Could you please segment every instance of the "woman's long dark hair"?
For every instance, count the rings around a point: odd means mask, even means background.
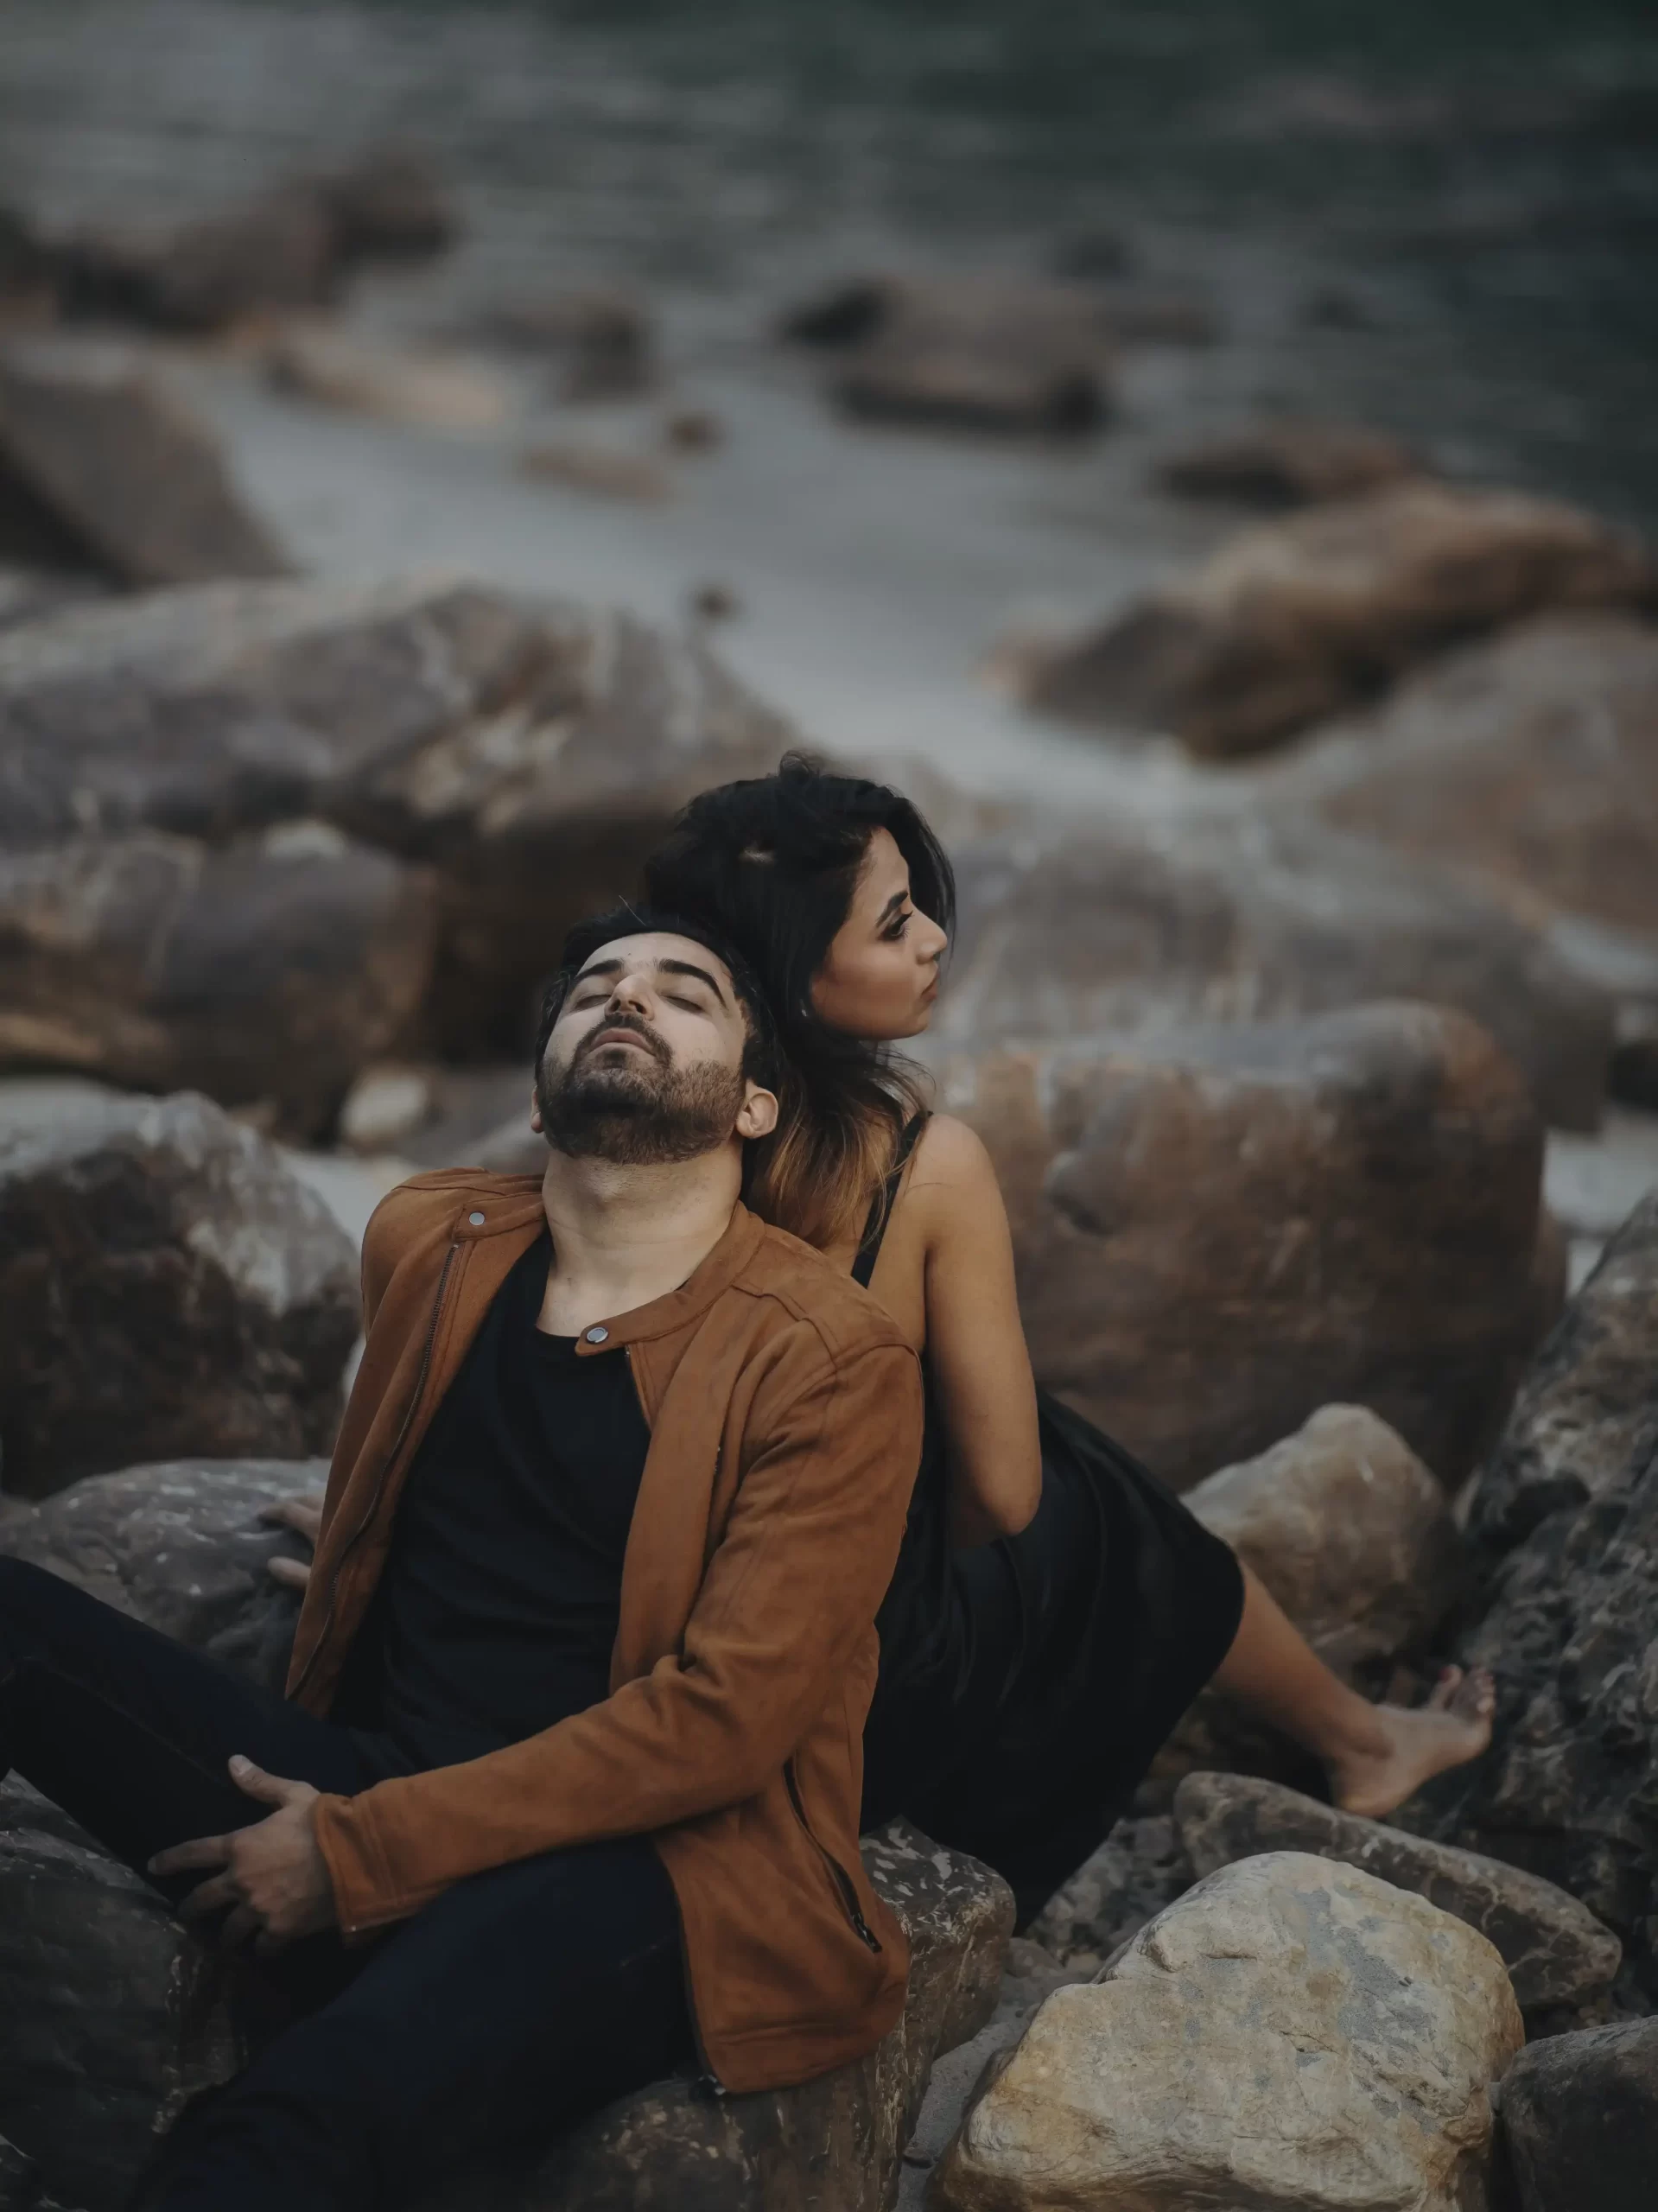
[[[900,794],[868,779],[834,773],[804,754],[790,754],[772,776],[718,786],[691,801],[645,870],[651,904],[700,918],[734,941],[759,976],[771,1004],[788,1061],[776,1135],[753,1148],[747,1180],[750,1200],[763,1216],[822,1249],[854,1236],[891,1164],[903,1126],[925,1103],[922,1072],[884,1046],[829,1028],[813,1010],[811,988],[849,911],[873,833],[886,828],[908,863],[913,902],[949,934],[954,926],[955,880],[947,857],[918,809]]]

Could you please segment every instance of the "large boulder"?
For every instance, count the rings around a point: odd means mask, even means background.
[[[1296,785],[1337,824],[1398,849],[1472,869],[1564,913],[1581,916],[1658,941],[1658,627],[1622,615],[1553,615],[1458,653],[1407,683],[1371,715],[1336,728],[1290,772]]]
[[[135,1467],[75,1482],[24,1514],[0,1520],[0,1552],[44,1567],[105,1602],[193,1649],[201,1649],[240,1676],[280,1696],[285,1685],[300,1599],[266,1572],[273,1556],[308,1557],[298,1537],[261,1519],[263,1510],[322,1491],[328,1469],[326,1459],[185,1459]]]
[[[1516,1999],[1526,2011],[1574,2005],[1610,1986],[1623,1955],[1618,1939],[1564,1890],[1512,1866],[1343,1811],[1269,1780],[1236,1774],[1194,1773],[1183,1778],[1174,1793],[1173,1820],[1182,1844],[1197,1878],[1267,1852],[1296,1851],[1355,1866],[1428,1901],[1477,1929],[1496,1947],[1508,1969]]]
[[[1571,506],[1510,493],[1461,489],[1425,481],[1401,485],[1254,528],[1229,543],[1188,575],[1175,578],[1075,639],[1026,649],[1013,664],[1022,696],[1032,707],[1081,721],[1166,728],[1203,758],[1252,753],[1375,691],[1432,651],[1549,608],[1651,604],[1658,594],[1658,569],[1633,537]]]
[[[1384,1005],[1298,1023],[1204,1031],[1134,1044],[987,1053],[943,1063],[939,1101],[975,1126],[990,1149],[1009,1208],[1025,1326],[1038,1376],[1180,1488],[1269,1446],[1332,1401],[1369,1406],[1447,1485],[1458,1483],[1503,1418],[1521,1370],[1559,1305],[1560,1252],[1539,1205],[1543,1135],[1520,1077],[1483,1033],[1461,1017],[1426,1007]]]
[[[79,835],[29,850],[0,852],[0,1065],[54,1068],[151,1090],[200,1089],[227,1105],[260,1105],[272,1127],[303,1138],[325,1133],[358,1070],[387,1049],[422,1009],[434,969],[439,897],[430,872],[352,842],[330,824],[288,823],[217,848],[168,834]]]
[[[969,2113],[933,2184],[938,2212],[1078,2212],[1117,2203],[1147,2212],[1237,2205],[1269,2212],[1486,2212],[1493,2120],[1488,2088],[1522,2041],[1521,2020],[1499,1956],[1484,1937],[1432,1905],[1358,1870],[1295,1853],[1276,1853],[1226,1867],[1194,1888],[1143,1929],[1095,1983],[1056,1990]]]
[[[1489,1599],[1458,1654],[1496,1672],[1498,1700],[1493,1746],[1483,1760],[1429,1784],[1413,1826],[1527,1867],[1567,1889],[1623,1938],[1629,1963],[1649,2002],[1658,2000],[1658,1192],[1621,1229],[1543,1349],[1474,1493],[1470,1532],[1489,1573]]]
[[[1596,2212],[1649,2212],[1658,2164],[1658,2018],[1644,2018],[1538,2040],[1520,2054],[1501,2082],[1499,2139],[1512,2171],[1520,2212],[1579,2212],[1590,2203]]]
[[[275,577],[289,565],[268,531],[247,507],[232,482],[217,439],[176,395],[121,351],[53,343],[10,346],[0,358],[0,537],[12,539],[27,529],[42,553],[59,556],[50,565],[89,568],[123,583],[154,586],[232,577]]]
[[[1324,826],[1261,814],[1242,820],[1114,821],[1071,835],[1037,832],[979,842],[959,855],[961,906],[950,982],[933,1031],[937,1045],[962,1046],[1153,1033],[1195,1020],[1270,1021],[1385,999],[1414,999],[1457,1008],[1483,1024],[1527,1077],[1548,1122],[1589,1130],[1599,1125],[1612,1039],[1611,1001],[1552,950],[1538,923],[1442,867],[1396,855]]]
[[[150,828],[219,842],[275,822],[310,816],[437,873],[442,917],[436,976],[426,1012],[433,1040],[448,1051],[521,1050],[537,985],[555,961],[563,929],[587,911],[633,888],[641,862],[684,800],[713,782],[769,771],[790,741],[789,726],[746,693],[706,651],[622,617],[478,586],[410,583],[373,587],[286,584],[203,587],[66,616],[0,638],[0,834],[16,848]]]
[[[71,1108],[52,1101],[37,1122],[12,1110],[0,1135],[0,1440],[6,1489],[22,1497],[44,1497],[87,1474],[188,1454],[304,1458],[330,1447],[340,1414],[341,1371],[359,1324],[357,1254],[323,1205],[289,1172],[270,1145],[204,1098],[188,1093],[162,1100],[88,1095]]]

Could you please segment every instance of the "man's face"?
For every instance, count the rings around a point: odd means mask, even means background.
[[[696,941],[660,932],[619,938],[600,948],[588,958],[563,1004],[536,1077],[537,1120],[550,1146],[569,1155],[599,1157],[627,1165],[686,1160],[770,1128],[776,1103],[741,1071],[746,1038],[745,1017],[723,963]]]

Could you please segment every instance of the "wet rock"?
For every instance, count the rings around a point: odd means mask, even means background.
[[[1187,1033],[1180,1037],[983,1054],[943,1064],[939,1103],[969,1120],[988,1145],[1009,1206],[1024,1321],[1039,1377],[1181,1489],[1275,1442],[1331,1402],[1368,1405],[1449,1485],[1459,1480],[1504,1416],[1521,1370],[1559,1305],[1559,1251],[1548,1237],[1549,1274],[1538,1281],[1541,1131],[1519,1077],[1483,1033],[1463,1018],[1427,1007],[1383,1005],[1298,1023]]]
[[[9,2142],[0,2138],[0,2212],[36,2212],[41,2198],[41,2181],[38,2165]]]
[[[162,1101],[96,1096],[31,1125],[14,1111],[0,1137],[0,1433],[6,1489],[22,1497],[43,1497],[87,1474],[190,1454],[304,1458],[330,1448],[340,1411],[340,1377],[359,1322],[357,1254],[320,1202],[289,1173],[269,1145],[203,1098],[185,1093]]]
[[[293,1534],[260,1521],[262,1509],[321,1492],[328,1473],[326,1459],[202,1459],[137,1466],[74,1483],[35,1508],[26,1519],[0,1526],[0,1552],[41,1566],[190,1648],[204,1650],[241,1677],[279,1697],[283,1691],[299,1603],[297,1593],[278,1586],[265,1570],[271,1557],[308,1558],[308,1548]]]
[[[53,2196],[93,2212],[117,2212],[156,2137],[192,2094],[228,2076],[236,2062],[218,1963],[173,1921],[165,1904],[140,1878],[94,1847],[39,1828],[0,1827],[0,2131],[36,2164],[42,2185]]]
[[[116,1083],[160,1090],[198,1088],[226,1104],[264,1103],[268,1127],[302,1137],[326,1130],[358,1069],[386,1050],[422,1006],[432,972],[438,919],[438,894],[429,874],[349,840],[330,824],[287,823],[219,848],[164,834],[73,836],[30,851],[0,853],[0,1061],[12,1068],[73,1068]]]
[[[656,2085],[614,2104],[562,2143],[534,2178],[505,2198],[517,2212],[632,2212],[642,2205],[673,2206],[675,2212],[766,2212],[784,2203],[802,2212],[885,2212],[896,2190],[900,2159],[915,2125],[934,2058],[970,2038],[996,2007],[1013,1912],[1013,1896],[1001,1879],[974,1859],[941,1848],[901,1821],[863,1842],[871,1879],[905,1926],[913,1953],[904,2018],[866,2059],[792,2090],[708,2100],[683,2080]],[[477,2182],[446,2199],[442,2212],[465,2212],[503,2199]]]
[[[1192,1512],[1251,1567],[1326,1663],[1348,1679],[1404,1656],[1423,1653],[1452,1611],[1462,1586],[1461,1546],[1443,1485],[1395,1432],[1364,1406],[1331,1405],[1321,1408],[1295,1433],[1248,1462],[1222,1469],[1187,1494]]]
[[[0,569],[0,631],[47,618],[78,606],[90,604],[106,595],[105,585],[90,573],[22,569]]]
[[[1539,1356],[1473,1495],[1469,1531],[1488,1574],[1489,1599],[1457,1655],[1496,1672],[1498,1704],[1492,1749],[1477,1766],[1428,1784],[1412,1823],[1439,1837],[1517,1863],[1566,1888],[1622,1937],[1629,1965],[1649,2004],[1658,1999],[1658,1840],[1651,1814],[1658,1798],[1658,1737],[1653,1727],[1658,1593],[1658,1192],[1645,1199],[1611,1242]]]
[[[1658,2160],[1658,2019],[1648,2018],[1534,2041],[1517,2056],[1501,2082],[1499,2134],[1515,2179],[1520,2212],[1575,2212],[1591,2202],[1598,2212],[1646,2212],[1652,2201],[1655,2164]]]
[[[1058,2212],[1058,2208],[1130,2202],[1141,2212],[1220,2203],[1317,2212],[1485,2212],[1492,2123],[1488,2087],[1521,2043],[1522,2024],[1500,1959],[1483,1937],[1427,1903],[1352,1868],[1294,1853],[1276,1853],[1226,1867],[1191,1891],[1139,1934],[1096,1983],[1055,1991],[972,2109],[933,2183],[940,2212]]]
[[[520,473],[532,480],[552,483],[596,497],[646,504],[660,504],[671,497],[675,487],[671,473],[652,454],[556,441],[539,445],[525,452],[519,463]]]
[[[1426,463],[1413,449],[1389,435],[1356,425],[1305,421],[1267,422],[1198,442],[1166,457],[1157,466],[1156,479],[1165,488],[1182,496],[1234,501],[1268,508],[1298,507],[1356,497],[1426,473]]]
[[[849,280],[791,313],[780,326],[785,338],[849,355],[831,379],[830,392],[850,413],[989,431],[1062,434],[1089,430],[1103,419],[1109,408],[1114,332],[1098,299],[1083,288],[995,278],[914,280],[877,276]]]
[[[340,1110],[339,1140],[351,1151],[371,1155],[390,1152],[420,1131],[433,1117],[435,1103],[431,1082],[422,1070],[392,1065],[372,1067],[357,1078]]]
[[[230,576],[270,577],[283,574],[289,565],[271,536],[240,499],[230,479],[217,440],[175,394],[119,350],[40,342],[0,354],[0,527],[12,542],[24,531],[46,565],[89,569],[126,584],[157,585]]]
[[[1611,1985],[1622,1958],[1618,1939],[1565,1891],[1509,1865],[1344,1812],[1267,1780],[1242,1775],[1197,1773],[1183,1778],[1175,1792],[1173,1818],[1180,1840],[1198,1878],[1266,1852],[1294,1851],[1344,1862],[1418,1895],[1479,1931],[1496,1948],[1507,1967],[1517,2002],[1525,2009],[1573,2004]]]
[[[1170,1815],[1138,1813],[1118,1822],[1108,1838],[1049,1901],[1030,1927],[1029,1934],[1062,1962],[1096,1968],[1194,1884],[1196,1873]]]
[[[507,419],[512,397],[504,379],[485,364],[457,356],[404,351],[365,340],[325,323],[289,325],[273,342],[267,357],[267,374],[276,389],[331,408],[390,422],[448,430],[487,429]]]
[[[1404,684],[1374,714],[1334,730],[1295,780],[1328,820],[1389,846],[1479,871],[1500,886],[1556,909],[1642,935],[1658,947],[1658,627],[1616,614],[1552,616],[1464,651]]]
[[[654,328],[648,310],[631,295],[621,290],[596,287],[558,292],[537,300],[528,299],[499,308],[489,320],[490,331],[505,343],[549,358],[559,370],[561,396],[570,401],[631,398],[651,388],[656,380]]]
[[[541,982],[570,922],[634,887],[641,864],[684,800],[713,782],[768,772],[791,740],[790,727],[735,682],[708,652],[623,617],[474,585],[206,587],[39,623],[0,641],[0,834],[21,847],[147,828],[215,841],[289,817],[324,817],[353,836],[435,869],[441,911],[438,963],[425,1017],[431,1042],[450,1054],[520,1052]]]
[[[1039,710],[1087,723],[1148,726],[1172,730],[1199,757],[1221,759],[1255,753],[1381,689],[1435,650],[1547,609],[1651,604],[1658,592],[1658,571],[1634,537],[1570,506],[1515,494],[1411,482],[1255,528],[1232,540],[1188,576],[1176,579],[1071,640],[1031,649],[1013,672],[1025,702]]]
[[[1367,842],[1295,818],[1257,816],[1244,823],[1121,821],[1075,836],[1000,836],[957,853],[961,907],[950,986],[933,1032],[937,1046],[1157,1033],[1191,1021],[1271,1021],[1386,999],[1416,999],[1459,1009],[1487,1027],[1528,1078],[1546,1118],[1554,1126],[1593,1130],[1600,1122],[1611,1034],[1611,1001],[1560,954],[1535,924],[1448,870],[1384,852]]]

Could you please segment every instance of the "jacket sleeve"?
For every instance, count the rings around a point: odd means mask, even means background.
[[[922,1397],[917,1359],[907,1346],[879,1343],[835,1363],[818,1350],[809,1381],[785,1392],[743,1475],[683,1635],[682,1649],[597,1705],[525,1741],[462,1764],[384,1782],[354,1797],[324,1796],[317,1809],[317,1836],[330,1872],[340,1925],[348,1936],[409,1915],[458,1878],[551,1848],[656,1830],[745,1799],[779,1770],[830,1697],[861,1639],[868,1634],[893,1573],[921,1449]]]

